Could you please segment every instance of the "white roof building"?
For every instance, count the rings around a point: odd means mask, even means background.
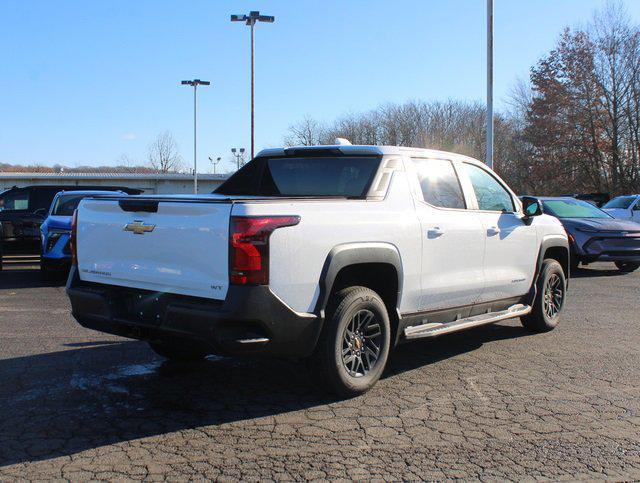
[[[193,175],[188,174],[136,173],[81,173],[73,172],[51,173],[28,173],[0,172],[0,192],[15,186],[22,187],[36,185],[95,186],[116,186],[140,189],[149,194],[170,194],[193,193]],[[229,177],[225,174],[198,174],[198,193],[210,193]]]

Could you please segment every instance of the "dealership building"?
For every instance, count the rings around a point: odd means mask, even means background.
[[[170,194],[193,193],[193,175],[187,174],[146,173],[142,174],[134,173],[77,173],[73,172],[65,173],[26,173],[0,172],[0,192],[13,187],[21,187],[37,185],[58,185],[69,186],[70,191],[76,186],[115,186],[139,189],[148,194]],[[198,174],[198,193],[210,193],[229,177],[225,174]]]

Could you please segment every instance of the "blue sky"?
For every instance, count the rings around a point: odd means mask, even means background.
[[[276,22],[256,27],[256,149],[280,145],[288,126],[306,115],[328,121],[343,114],[371,109],[380,104],[415,99],[485,99],[485,0],[325,0],[318,2],[299,0],[246,1],[240,0],[137,0],[69,1],[3,0],[0,5],[0,162],[80,165],[114,164],[123,153],[134,160],[145,161],[148,143],[161,131],[172,131],[186,162],[192,162],[192,88],[179,86],[179,80],[199,77],[213,83],[199,91],[199,171],[210,171],[207,155],[228,157],[231,146],[249,147],[249,29],[242,24],[229,22],[229,14],[256,10],[276,16]],[[495,0],[495,92],[498,109],[504,103],[517,77],[527,77],[530,66],[553,46],[564,25],[584,26],[605,0]],[[627,0],[626,4],[633,21],[640,22],[640,1]]]

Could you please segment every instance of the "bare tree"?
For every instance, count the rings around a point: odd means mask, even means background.
[[[290,126],[284,140],[285,146],[312,146],[320,144],[324,136],[325,130],[321,124],[317,121],[306,115],[301,121]]]
[[[620,0],[609,0],[586,29],[565,29],[559,37],[554,48],[531,68],[530,82],[520,81],[515,85],[507,111],[495,114],[495,167],[516,191],[528,194],[559,194],[571,192],[606,191],[615,194],[640,191],[640,27],[632,22]],[[367,112],[346,114],[323,126],[309,117],[289,130],[297,145],[331,144],[337,136],[346,138],[355,144],[384,144],[433,148],[456,152],[482,159],[485,151],[485,107],[483,103],[449,100],[435,102],[411,101],[400,104],[387,104]]]
[[[620,2],[610,0],[602,11],[597,12],[591,25],[587,29],[579,30],[565,29],[553,50],[536,64],[531,71],[532,94],[524,114],[519,116],[522,123],[522,141],[529,146],[531,178],[545,181],[544,192],[591,191],[607,191],[614,194],[640,190],[640,44],[640,30],[629,22],[629,16]]]
[[[177,172],[183,169],[184,165],[181,157],[179,153],[177,145],[172,135],[169,131],[165,131],[157,136],[155,140],[148,146],[148,160],[151,167],[158,172],[162,173]]]

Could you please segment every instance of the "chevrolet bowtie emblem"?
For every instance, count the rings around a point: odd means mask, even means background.
[[[135,221],[132,223],[127,224],[123,227],[124,231],[129,231],[139,235],[143,235],[144,233],[151,232],[155,229],[155,225],[147,225],[142,221]]]

